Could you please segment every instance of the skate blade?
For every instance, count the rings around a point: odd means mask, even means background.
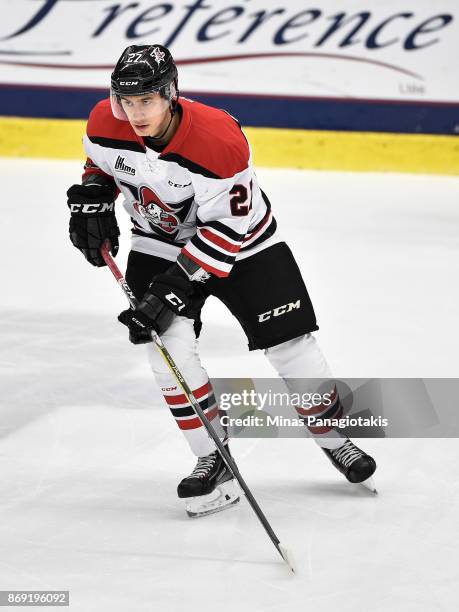
[[[374,481],[372,477],[371,477],[358,484],[372,493],[376,495],[378,494]]]
[[[198,518],[219,512],[237,504],[240,500],[240,493],[235,484],[233,479],[219,485],[213,492],[207,495],[188,498],[185,505],[186,511],[190,518]]]

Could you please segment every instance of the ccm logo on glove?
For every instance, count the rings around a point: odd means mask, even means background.
[[[71,213],[95,214],[100,213],[113,212],[115,206],[114,202],[108,203],[98,203],[97,204],[91,203],[86,204],[76,203],[70,203],[69,208]]]
[[[72,185],[67,192],[67,203],[70,210],[69,234],[72,244],[83,253],[88,262],[97,267],[101,267],[106,265],[100,253],[100,248],[106,240],[110,241],[112,255],[115,256],[118,250],[118,238],[120,234],[115,215],[116,186],[113,182],[105,184],[92,184]]]
[[[174,306],[176,311],[180,312],[185,306],[184,302],[176,295],[172,292],[164,296],[167,301],[173,306]]]

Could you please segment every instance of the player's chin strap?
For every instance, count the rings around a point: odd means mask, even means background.
[[[161,140],[165,135],[168,131],[174,118],[174,114],[175,114],[171,109],[171,117],[169,122],[167,126],[163,132],[160,135],[156,136],[148,136],[148,138],[154,141],[161,141]]]
[[[176,88],[177,93],[177,97],[175,99],[173,105],[171,101],[171,105],[169,108],[171,115],[170,121],[164,131],[158,136],[149,136],[150,139],[156,141],[160,141],[165,135],[169,129],[173,120],[178,107],[179,92]]]
[[[158,334],[152,330],[152,340],[168,366],[172,374],[183,391],[189,402],[193,407],[198,417],[212,439],[226,464],[244,492],[249,503],[277,550],[291,571],[295,574],[295,566],[291,554],[280,542],[250,490],[241,475],[236,464],[228,452],[201,408],[193,393]],[[110,242],[106,241],[100,250],[102,257],[125,294],[133,311],[137,308],[139,303],[117,266],[110,253]]]

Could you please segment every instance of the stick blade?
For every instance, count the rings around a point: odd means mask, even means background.
[[[290,570],[295,575],[297,571],[297,567],[293,556],[290,550],[286,548],[286,547],[279,543],[278,548],[279,551],[286,564]]]

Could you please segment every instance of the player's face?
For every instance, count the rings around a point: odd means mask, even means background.
[[[170,119],[169,108],[169,102],[163,98],[157,93],[150,93],[145,95],[135,96],[121,96],[121,105],[128,119],[136,134],[140,136],[154,136],[160,133],[163,129],[164,124]]]

